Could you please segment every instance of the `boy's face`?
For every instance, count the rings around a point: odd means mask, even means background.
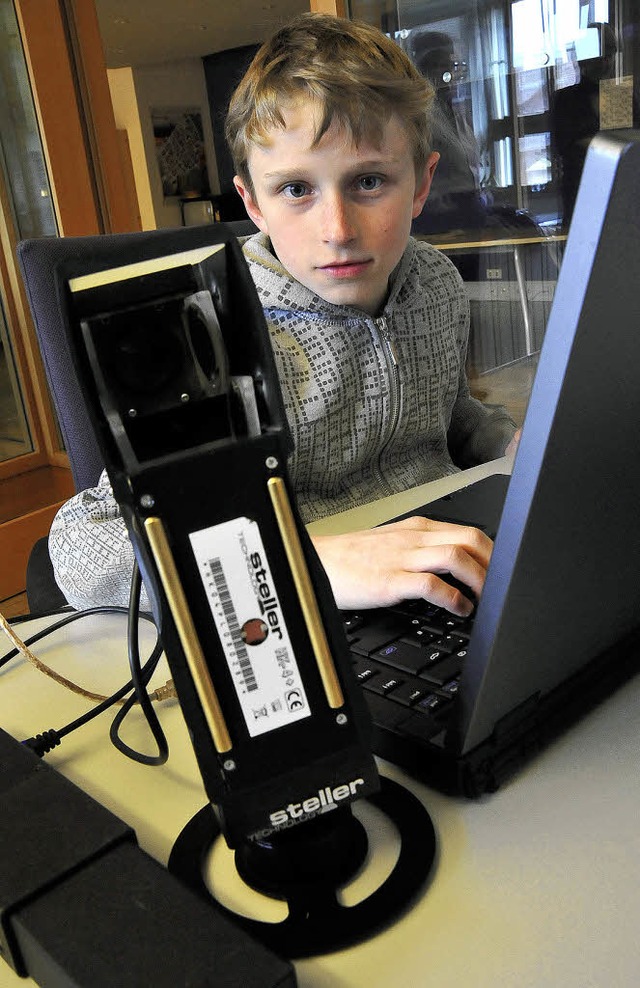
[[[277,257],[290,274],[329,303],[354,306],[376,316],[386,301],[390,276],[406,248],[412,219],[420,214],[428,193],[439,155],[432,154],[422,176],[417,180],[408,137],[399,119],[392,117],[385,127],[380,148],[364,143],[357,147],[340,127],[332,126],[317,146],[312,147],[318,110],[312,101],[301,101],[283,112],[286,128],[273,130],[268,146],[252,146],[248,159],[253,195],[237,175],[234,181],[251,219],[270,238]]]

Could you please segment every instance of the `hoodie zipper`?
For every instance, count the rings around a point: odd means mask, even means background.
[[[373,320],[373,325],[380,342],[385,358],[389,384],[389,424],[383,439],[378,456],[377,471],[381,486],[390,493],[394,493],[385,480],[382,465],[382,458],[395,433],[400,416],[401,394],[398,352],[395,341],[389,335],[387,318],[383,316]]]

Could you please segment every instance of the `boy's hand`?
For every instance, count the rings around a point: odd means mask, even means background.
[[[353,609],[392,605],[405,599],[424,598],[458,615],[467,616],[473,609],[473,604],[456,588],[446,583],[439,575],[449,574],[467,586],[477,596],[482,590],[493,545],[492,541],[478,529],[413,516],[407,519],[373,529],[339,535],[313,536],[312,540],[328,576],[339,609]]]

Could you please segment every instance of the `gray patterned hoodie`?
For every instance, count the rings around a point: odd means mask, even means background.
[[[503,409],[488,408],[470,396],[465,370],[470,311],[462,282],[453,264],[430,244],[411,240],[392,278],[390,295],[382,313],[374,318],[355,308],[330,304],[292,278],[271,252],[268,238],[259,233],[245,242],[244,250],[268,322],[287,413],[296,448],[289,465],[303,518],[308,521],[341,511],[449,474],[455,471],[502,455],[516,428]]]
[[[392,278],[390,296],[380,316],[372,318],[358,309],[330,304],[293,279],[273,256],[268,238],[259,233],[242,245],[268,322],[287,414],[296,447],[289,466],[303,519],[307,522],[415,486],[465,467],[502,455],[516,428],[503,409],[487,408],[470,396],[464,368],[469,330],[468,304],[460,277],[449,260],[428,244],[411,240]],[[105,472],[97,487],[77,494],[60,509],[50,530],[49,547],[57,582],[72,605],[78,608],[105,604],[127,605],[134,553]]]

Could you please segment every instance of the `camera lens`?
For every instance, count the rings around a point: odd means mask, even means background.
[[[161,318],[154,320],[151,314],[139,312],[128,324],[121,327],[114,345],[112,367],[119,384],[132,394],[150,394],[163,391],[166,386],[181,374],[184,357],[182,344],[174,332],[166,326]]]

